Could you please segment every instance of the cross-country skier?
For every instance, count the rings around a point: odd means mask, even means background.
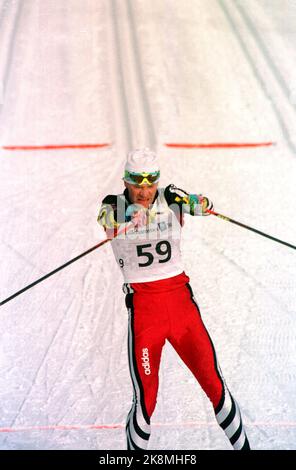
[[[249,443],[242,422],[239,406],[228,389],[220,369],[213,344],[203,322],[187,276],[183,268],[180,251],[180,233],[183,222],[184,214],[205,216],[212,205],[208,198],[195,194],[189,194],[171,184],[165,188],[158,188],[160,172],[156,154],[148,148],[134,150],[128,153],[123,180],[125,187],[124,193],[119,195],[108,195],[103,199],[98,218],[98,222],[104,227],[108,238],[114,238],[111,243],[116,260],[124,276],[124,289],[129,317],[128,348],[130,372],[134,391],[133,403],[127,419],[126,432],[128,449],[147,449],[150,433],[150,419],[156,404],[161,353],[166,340],[168,340],[191,371],[212,403],[217,421],[225,433],[235,450],[250,450]]]

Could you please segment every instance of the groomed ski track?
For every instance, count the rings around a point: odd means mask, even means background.
[[[296,57],[294,53],[293,10],[289,3],[221,0],[177,2],[173,1],[72,0],[65,2],[27,0],[0,3],[1,73],[4,94],[0,107],[0,146],[109,142],[110,147],[98,149],[39,150],[34,152],[0,150],[1,170],[1,299],[7,296],[103,239],[104,234],[95,221],[102,196],[122,191],[121,179],[126,151],[132,147],[147,145],[159,152],[164,185],[172,182],[190,191],[205,192],[214,202],[216,210],[295,244],[295,106],[293,90]],[[121,275],[113,260],[111,248],[108,244],[0,309],[0,383],[0,449],[125,449],[124,423],[132,398],[127,359],[127,321]],[[296,412],[293,398],[296,384],[295,255],[290,250],[213,217],[202,219],[187,218],[183,238],[184,263],[204,319],[216,347],[219,361],[229,387],[240,404],[251,444],[258,449],[296,449]],[[209,401],[170,346],[166,344],[160,375],[160,387],[150,445],[152,449],[227,449],[231,448],[216,423]],[[165,142],[235,142],[276,142],[272,147],[248,149],[170,149]]]

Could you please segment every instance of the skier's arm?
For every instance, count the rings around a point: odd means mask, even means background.
[[[97,221],[104,229],[108,238],[112,239],[112,238],[116,237],[118,232],[125,229],[124,228],[127,224],[125,218],[125,210],[123,206],[120,211],[121,202],[116,195],[108,195],[102,201],[98,216]],[[119,209],[118,206],[118,201],[119,203]]]
[[[148,223],[150,219],[147,209],[140,205],[134,204],[127,206],[125,198],[120,195],[119,196],[113,195],[108,195],[103,199],[97,220],[100,225],[104,228],[107,238],[111,239],[115,237],[120,233],[124,232],[126,228],[130,227],[131,223],[138,228]]]
[[[213,203],[206,197],[200,194],[190,194],[183,190],[178,188],[172,184],[165,188],[165,197],[167,201],[169,206],[174,205],[178,205],[179,209],[182,214],[186,214],[201,216],[210,215],[206,212],[208,209],[213,210]]]

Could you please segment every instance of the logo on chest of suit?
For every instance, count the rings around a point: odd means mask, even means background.
[[[141,359],[142,363],[142,367],[144,368],[144,371],[146,375],[150,375],[151,373],[150,365],[149,354],[148,348],[143,348],[142,351],[142,355]]]

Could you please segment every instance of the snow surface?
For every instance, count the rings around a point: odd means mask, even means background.
[[[102,196],[122,190],[121,176],[127,149],[136,146],[153,146],[160,155],[163,185],[172,182],[185,189],[206,194],[214,201],[216,210],[295,245],[296,241],[295,211],[296,207],[296,3],[286,0],[85,0],[0,0],[0,69],[1,261],[0,270],[1,300],[104,239],[104,234],[95,221]],[[1,307],[0,328],[0,449],[125,449],[124,421],[131,404],[132,392],[127,363],[127,322],[121,275],[113,259],[111,248],[108,244]],[[295,251],[219,219],[187,217],[183,238],[184,262],[204,320],[211,334],[227,384],[239,403],[253,449],[296,449],[296,326]],[[151,449],[230,449],[229,442],[216,424],[210,402],[168,343],[163,353],[158,404],[152,419]],[[169,142],[260,142],[275,141],[276,146],[247,149],[173,149],[163,146]],[[6,145],[76,144],[80,143],[112,142],[108,149],[35,151],[8,151],[1,148]]]

